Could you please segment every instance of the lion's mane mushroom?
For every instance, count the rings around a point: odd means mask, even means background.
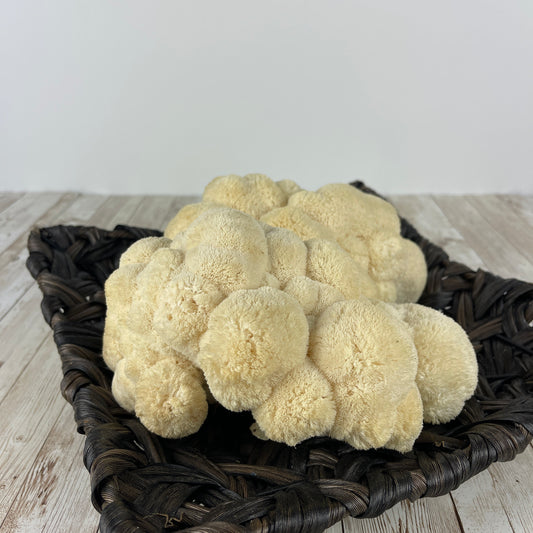
[[[173,238],[204,211],[216,205],[238,209],[271,226],[292,230],[303,241],[318,239],[337,243],[370,278],[374,283],[365,283],[364,296],[395,302],[413,302],[419,299],[426,282],[427,270],[423,254],[417,246],[400,236],[400,220],[394,207],[383,199],[363,192],[347,184],[329,184],[315,192],[303,190],[290,179],[276,182],[261,174],[249,174],[243,177],[231,175],[215,178],[205,189],[202,202],[184,207],[168,225],[165,236]]]
[[[254,435],[294,445],[313,436],[332,436],[360,449],[387,447],[404,452],[411,449],[424,421],[442,423],[457,415],[477,384],[477,366],[473,349],[461,327],[441,313],[413,303],[419,296],[427,279],[424,258],[417,246],[399,235],[399,219],[393,207],[385,201],[342,184],[328,185],[315,192],[304,191],[290,180],[275,182],[261,174],[219,177],[206,187],[202,202],[185,206],[167,226],[164,237],[141,239],[122,255],[119,268],[106,281],[107,311],[103,350],[104,359],[114,372],[112,391],[121,406],[137,414],[148,429],[164,437],[179,438],[198,431],[207,414],[207,390],[218,403],[233,411],[250,410],[255,419]]]

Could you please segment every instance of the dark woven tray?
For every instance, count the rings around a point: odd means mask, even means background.
[[[92,227],[57,226],[33,231],[29,237],[27,266],[43,292],[42,311],[53,332],[63,366],[62,395],[72,404],[79,432],[86,435],[84,462],[90,473],[93,504],[101,514],[101,532],[174,531],[232,532],[236,531],[319,532],[347,516],[375,517],[402,500],[446,494],[495,461],[509,461],[526,448],[533,435],[533,327],[533,284],[511,279],[506,280],[483,271],[476,271],[450,260],[444,251],[420,236],[411,225],[402,220],[402,234],[420,244],[429,267],[428,283],[420,302],[443,311],[463,325],[474,345],[480,366],[480,380],[475,394],[455,421],[444,425],[425,426],[411,453],[403,454],[387,450],[357,451],[345,443],[326,438],[313,438],[293,448],[281,444],[256,440],[249,431],[251,415],[230,413],[215,405],[199,433],[182,440],[164,440],[148,432],[135,418],[118,406],[110,392],[112,375],[100,356],[105,313],[104,282],[117,265],[121,254],[135,239],[161,234],[157,231],[119,225],[111,232]],[[355,185],[368,191],[362,183]]]

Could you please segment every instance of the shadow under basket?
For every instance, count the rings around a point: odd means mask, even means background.
[[[479,364],[478,389],[455,420],[445,425],[425,425],[411,453],[403,454],[388,450],[357,451],[345,443],[327,438],[313,438],[295,447],[256,439],[249,430],[252,420],[249,413],[231,413],[219,406],[213,406],[200,432],[181,440],[162,439],[147,431],[134,416],[119,407],[111,393],[112,374],[101,357],[102,338],[106,308],[103,287],[106,279],[117,266],[121,254],[137,239],[161,234],[156,230],[121,226],[109,231],[93,227],[59,226],[33,230],[29,237],[27,266],[43,293],[42,311],[53,332],[63,366],[62,395],[72,404],[79,433],[85,434],[84,463],[90,474],[93,506],[101,513],[100,526],[102,532],[156,531],[239,532],[319,532],[348,516],[375,517],[402,500],[444,495],[496,461],[509,461],[526,448],[533,434],[533,284],[501,277],[451,261],[443,250],[420,236],[410,224],[402,219],[402,234],[422,247],[428,266],[428,283],[419,303],[441,310],[461,324],[474,344]],[[360,181],[352,185],[371,193]]]

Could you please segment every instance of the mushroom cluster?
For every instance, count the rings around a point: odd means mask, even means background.
[[[163,437],[178,438],[197,432],[207,415],[208,401],[213,399],[232,411],[250,410],[255,420],[252,430],[256,436],[294,445],[310,437],[328,435],[360,449],[386,447],[404,452],[411,449],[424,421],[438,424],[455,418],[477,384],[477,364],[473,349],[461,326],[438,311],[416,304],[426,282],[426,265],[419,247],[400,236],[400,221],[393,207],[383,200],[342,184],[328,185],[315,192],[304,191],[291,181],[274,182],[264,175],[218,177],[206,187],[202,202],[183,207],[165,229],[165,237],[140,239],[121,256],[119,268],[108,278],[105,286],[107,305],[103,357],[114,373],[112,388],[119,405],[136,414],[147,428]]]

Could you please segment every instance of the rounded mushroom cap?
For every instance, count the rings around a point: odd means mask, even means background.
[[[332,385],[337,409],[337,414],[330,436],[349,443],[359,449],[377,448],[383,446],[391,439],[398,414],[398,405],[407,395],[413,386],[417,368],[417,354],[409,331],[398,317],[366,299],[340,301],[329,306],[319,317],[311,333],[309,352],[310,357]]]
[[[182,438],[198,431],[206,418],[208,410],[206,395],[202,385],[202,375],[187,359],[164,358],[142,372],[137,382],[135,396],[135,412],[143,424],[151,431],[165,438]]]
[[[132,298],[136,288],[136,282],[138,274],[144,269],[144,264],[136,263],[123,265],[123,267],[115,270],[108,278],[105,283],[105,290],[107,310],[106,311],[106,326],[104,330],[103,339],[102,355],[104,360],[110,369],[114,371],[118,363],[123,356],[120,346],[120,339],[123,329],[127,327],[129,313],[132,306]]]
[[[263,215],[260,220],[272,226],[291,230],[299,236],[303,241],[314,238],[321,238],[335,241],[335,237],[332,231],[322,224],[313,219],[303,211],[297,207],[291,206],[286,206],[271,210]]]
[[[185,252],[185,264],[189,270],[216,284],[226,293],[241,289],[256,288],[262,285],[269,265],[268,247],[264,231],[260,224],[250,216],[230,208],[218,207],[206,211],[193,221],[185,232],[176,236],[173,246],[179,238],[180,245]]]
[[[330,306],[319,316],[310,336],[309,355],[331,383],[347,382],[356,383],[357,389],[369,393],[374,386],[384,389],[382,396],[383,401],[389,400],[395,404],[403,399],[413,384],[417,370],[418,358],[411,334],[403,322],[391,313],[366,299],[338,301]]]
[[[269,398],[259,406],[253,410],[253,415],[259,427],[266,438],[293,446],[304,440],[316,436],[327,435],[334,423],[336,410],[331,387],[322,374],[309,359],[305,359],[303,364],[298,366],[288,373],[275,388]]]
[[[280,289],[281,288],[281,284],[278,278],[269,272],[266,272],[265,275],[264,282],[264,286],[268,286],[276,289]]]
[[[381,381],[369,379],[365,381],[364,387],[360,387],[353,383],[339,381],[332,384],[337,412],[334,424],[330,432],[330,437],[347,442],[355,448],[364,450],[382,447],[390,440],[397,415],[396,403],[387,398],[386,391]]]
[[[216,204],[202,201],[198,203],[189,204],[182,207],[175,216],[168,224],[164,232],[164,236],[172,240],[180,233],[186,230],[193,221],[204,212],[213,208]]]
[[[370,260],[369,271],[371,277],[381,283],[388,282],[394,286],[394,297],[388,298],[380,298],[390,301],[396,301],[400,303],[405,303],[418,300],[424,289],[427,279],[427,267],[423,253],[415,243],[398,235],[386,234],[377,231],[367,240]]]
[[[289,179],[285,179],[283,180],[279,180],[275,182],[285,195],[287,199],[292,195],[301,190],[300,186],[293,181]]]
[[[268,252],[264,230],[256,219],[240,211],[226,207],[215,207],[205,211],[196,218],[184,232],[181,246],[184,251],[188,251],[196,247],[208,245],[215,247],[233,250],[252,255],[262,259],[266,263]]]
[[[205,188],[203,196],[204,201],[226,206],[242,211],[256,218],[260,218],[265,213],[275,208],[285,205],[287,200],[287,195],[273,180],[262,174],[248,174],[243,177],[235,175],[220,176],[211,181]]]
[[[225,296],[216,284],[185,268],[181,268],[159,292],[156,300],[153,321],[153,329],[161,338],[165,342],[175,350],[183,354],[195,364],[199,348],[199,341],[202,334],[206,331],[210,314]]]
[[[336,233],[345,229],[346,225],[351,224],[351,219],[350,214],[344,209],[339,210],[337,203],[317,192],[302,190],[289,197],[288,206],[300,209],[313,219]]]
[[[273,389],[289,371],[302,363],[306,355],[308,340],[308,327],[306,317],[297,301],[283,292],[270,287],[263,287],[253,290],[242,290],[232,293],[212,311],[208,324],[208,329],[201,339],[198,361],[205,374],[208,385],[214,396],[220,403],[230,410],[238,411],[256,408],[269,397]]]
[[[166,345],[155,335],[144,335],[127,328],[122,328],[119,340],[119,349],[123,356],[116,366],[112,383],[112,392],[119,405],[130,412],[134,412],[136,384],[142,372],[164,357],[179,358],[182,356]]]
[[[103,335],[102,350],[102,356],[107,366],[114,372],[118,363],[123,357],[120,348],[119,339],[122,331],[117,318],[107,313],[105,321],[105,327]]]
[[[316,192],[324,196],[337,210],[351,219],[351,225],[356,235],[366,238],[375,231],[382,231],[387,233],[400,234],[400,221],[395,208],[388,202],[374,195],[365,193],[350,185],[339,183],[325,185]]]
[[[119,267],[122,267],[128,264],[132,264],[139,263],[144,264],[148,263],[155,251],[161,248],[168,248],[171,242],[170,239],[163,237],[147,237],[134,242],[120,257]]]
[[[423,406],[419,390],[415,385],[410,390],[407,395],[400,403],[397,409],[397,414],[391,437],[384,446],[387,448],[396,450],[403,453],[410,451],[413,447],[415,441],[422,429],[423,425]]]
[[[460,413],[466,401],[474,394],[478,380],[478,366],[475,352],[465,331],[451,318],[434,309],[416,304],[395,305],[403,319],[411,328],[419,359],[416,382],[422,398],[425,422],[437,424],[449,422]]]
[[[127,264],[113,271],[107,279],[105,283],[105,292],[106,298],[107,314],[117,319],[120,324],[127,319],[127,312],[132,303],[133,293],[136,287],[138,274],[142,272],[146,265],[139,263],[133,264]]]
[[[127,361],[127,359],[122,358],[117,363],[115,367],[112,383],[112,394],[119,405],[128,412],[133,413],[135,408],[135,390],[136,382],[129,378],[125,369]]]
[[[298,301],[306,315],[318,316],[321,312],[334,303],[345,299],[342,293],[333,286],[317,281],[305,276],[299,276],[291,279],[284,288],[284,292],[292,296]]]
[[[417,302],[423,292],[427,282],[427,266],[424,255],[419,247],[413,242],[407,239],[402,239],[402,246],[400,256],[398,260],[400,266],[395,281],[397,296],[396,301],[399,303]]]
[[[134,412],[135,400],[135,392],[136,384],[141,373],[162,358],[169,357],[181,357],[169,347],[163,344],[157,336],[153,335],[149,337],[145,335],[138,334],[130,329],[122,329],[120,339],[120,349],[123,356],[116,366],[114,373],[112,384],[112,392],[119,405],[128,411]]]
[[[153,254],[143,271],[139,273],[136,279],[136,287],[132,292],[132,299],[135,303],[129,311],[128,318],[128,326],[132,329],[142,334],[150,335],[153,327],[152,321],[157,303],[158,294],[162,287],[165,286],[174,275],[181,270],[183,261],[184,254],[179,250],[168,248],[159,248]]]
[[[341,247],[348,252],[355,262],[359,264],[361,268],[368,272],[369,266],[369,255],[368,246],[365,240],[350,233],[346,232],[344,233],[340,233],[336,235],[336,240]]]
[[[218,286],[221,291],[226,295],[240,289],[248,289],[257,288],[262,285],[265,278],[266,268],[259,267],[251,254],[247,254],[233,250],[206,245],[201,245],[187,252],[185,260],[185,265],[187,269]]]
[[[266,229],[265,233],[268,249],[268,253],[270,260],[270,271],[279,281],[282,288],[291,278],[298,276],[304,276],[307,268],[307,248],[301,239],[293,232],[287,229],[268,226],[265,223]]]
[[[352,257],[334,241],[323,239],[312,239],[305,242],[307,249],[307,276],[315,280],[332,286],[338,290],[348,299],[358,298],[362,296],[373,298],[378,297],[378,289],[375,282],[369,275],[367,271],[354,261]]]

